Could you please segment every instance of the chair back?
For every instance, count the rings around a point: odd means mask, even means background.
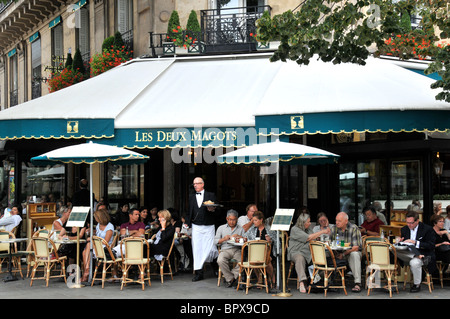
[[[14,234],[8,231],[0,231],[0,239],[4,239],[15,238]],[[0,251],[7,251],[9,254],[10,248],[10,244],[8,243],[0,243]]]
[[[42,229],[37,231],[33,234],[33,237],[35,237],[50,238],[48,237],[52,234],[46,229]]]
[[[248,248],[248,261],[250,265],[265,265],[266,261],[267,261],[268,253],[270,245],[268,241],[264,240],[258,240],[256,241],[250,241],[245,244]]]
[[[49,243],[50,241],[48,238],[44,237],[32,237],[32,240],[35,254],[35,258],[38,259],[40,258],[49,259],[50,256],[49,245],[54,245],[53,242]]]
[[[106,256],[103,247],[103,245],[107,246],[107,242],[102,238],[100,237],[94,236],[92,237],[94,250],[97,258],[98,259],[106,260]]]
[[[315,241],[311,241],[310,244],[310,250],[313,264],[317,266],[326,267],[327,267],[327,257],[326,253],[327,249],[330,250],[327,244],[321,242]],[[335,256],[332,253],[331,251],[331,256]],[[335,263],[334,258],[333,261]]]
[[[125,261],[129,263],[139,262],[143,262],[144,258],[143,254],[144,252],[144,244],[145,240],[142,238],[136,238],[130,237],[122,240],[121,244],[122,256],[125,256]],[[125,248],[125,252],[123,252],[123,247]]]
[[[387,265],[391,264],[390,253],[391,250],[394,254],[394,264],[396,264],[396,255],[395,250],[391,244],[390,243],[382,242],[370,242],[367,244],[367,248],[369,252],[370,263],[372,264],[381,265]]]

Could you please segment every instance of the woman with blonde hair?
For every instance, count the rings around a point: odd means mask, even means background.
[[[158,212],[158,218],[160,227],[157,232],[150,241],[150,254],[156,258],[154,259],[160,260],[167,255],[169,251],[174,237],[175,229],[171,222],[172,217],[168,210],[162,210]]]
[[[108,211],[101,209],[94,212],[94,218],[97,223],[95,231],[95,236],[103,238],[111,246],[113,239],[114,229],[114,225],[110,221],[110,217]],[[90,262],[90,238],[88,237],[86,246],[82,253],[83,259],[84,269],[83,276],[81,281],[84,282],[88,281]],[[113,269],[113,277],[115,277],[115,272]]]

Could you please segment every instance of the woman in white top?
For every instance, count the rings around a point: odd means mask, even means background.
[[[94,212],[94,218],[97,223],[95,234],[95,236],[103,238],[110,246],[112,244],[114,231],[114,227],[112,223],[110,223],[110,217],[107,211],[103,209],[101,209]],[[89,243],[90,238],[87,238],[88,242],[83,252],[83,257],[84,271],[83,276],[81,281],[85,283],[88,279],[89,273],[90,259],[89,261],[90,253],[90,241]],[[115,271],[113,268],[113,276],[115,276]]]

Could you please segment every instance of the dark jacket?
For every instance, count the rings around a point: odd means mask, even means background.
[[[196,193],[194,193],[189,196],[189,209],[188,213],[186,217],[186,223],[190,228],[192,225],[192,223],[198,225],[215,225],[215,212],[208,211],[206,206],[202,205],[199,208],[196,199]],[[208,201],[208,200],[216,203],[216,197],[214,193],[205,191],[203,199],[203,202]]]
[[[419,222],[417,231],[416,240],[419,241],[419,247],[418,249],[420,253],[426,256],[430,256],[431,260],[428,266],[428,270],[431,274],[436,270],[435,247],[435,236],[434,231],[432,227],[421,222]],[[401,230],[401,236],[405,240],[410,238],[410,234],[411,232],[408,226],[404,226]]]
[[[153,255],[160,255],[167,256],[168,253],[172,244],[173,238],[174,238],[175,228],[172,224],[168,224],[163,232],[162,230],[161,232],[161,236],[159,242],[156,244],[151,244],[150,249],[150,254]]]

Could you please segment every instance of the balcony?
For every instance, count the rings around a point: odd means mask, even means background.
[[[262,15],[266,11],[271,11],[270,6],[260,6],[256,7],[242,7],[222,9],[200,10],[200,22],[201,30],[198,34],[190,35],[198,40],[184,48],[178,48],[172,43],[167,41],[168,36],[166,32],[157,34],[150,32],[150,48],[152,57],[163,56],[168,56],[188,54],[214,54],[254,52],[263,49],[251,35],[256,33],[256,22]],[[186,33],[182,35],[183,40]]]

